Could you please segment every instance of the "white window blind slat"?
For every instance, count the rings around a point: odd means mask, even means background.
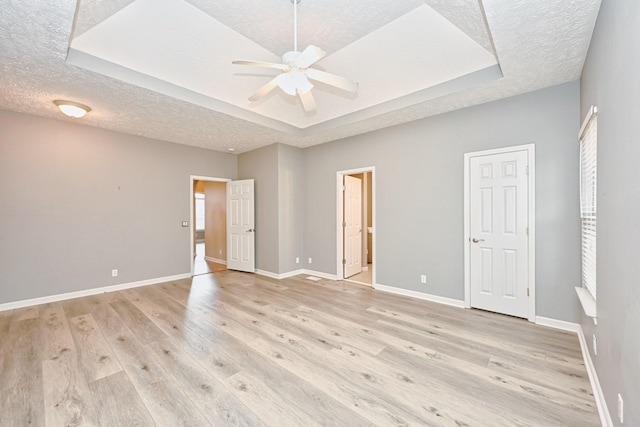
[[[581,130],[580,139],[580,205],[582,236],[582,283],[596,299],[596,244],[597,202],[597,116],[594,112],[585,122]]]

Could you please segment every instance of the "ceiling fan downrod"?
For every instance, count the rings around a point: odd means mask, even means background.
[[[297,28],[297,7],[298,3],[302,0],[290,0],[294,5],[294,46],[293,51],[296,52],[298,51]]]

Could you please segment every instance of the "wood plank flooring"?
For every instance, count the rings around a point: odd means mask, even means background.
[[[476,310],[465,310],[379,292],[357,284],[324,280],[313,282],[299,276],[281,281],[227,270],[190,279],[37,306],[0,313],[0,426],[351,426],[599,426],[598,415],[576,335],[531,324],[524,320]]]

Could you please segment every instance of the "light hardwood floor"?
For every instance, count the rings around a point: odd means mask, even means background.
[[[299,276],[281,281],[227,270],[178,281],[0,313],[0,426],[120,426],[127,425],[154,426],[375,426],[598,426],[599,420],[576,335],[534,325],[524,320],[473,310],[464,310],[388,294],[355,284],[325,280],[313,282]]]
[[[371,286],[372,282],[372,274],[373,266],[370,262],[367,267],[368,267],[366,271],[363,271],[357,274],[346,279],[348,281]]]
[[[226,270],[226,265],[206,260],[205,257],[205,243],[197,243],[195,252],[193,272],[194,275],[198,275],[205,274]]]

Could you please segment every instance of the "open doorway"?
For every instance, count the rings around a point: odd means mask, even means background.
[[[337,276],[339,280],[347,280],[371,286],[375,285],[375,180],[374,167],[337,172],[337,243]]]
[[[197,275],[206,274],[226,269],[227,246],[226,237],[226,230],[227,226],[226,219],[227,212],[226,199],[227,184],[228,180],[215,178],[192,176],[191,196],[192,222],[191,232],[192,274]]]

